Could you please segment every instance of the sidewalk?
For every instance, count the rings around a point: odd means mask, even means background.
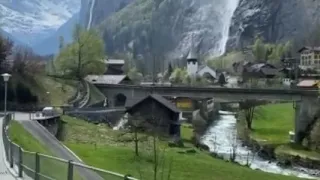
[[[2,136],[2,126],[1,124],[0,127],[0,138],[1,136],[0,143],[0,179],[3,180],[16,180],[19,178],[14,177],[8,169],[7,167],[6,160],[4,158],[5,154],[4,150],[4,146]],[[2,124],[2,118],[0,118],[0,123]]]

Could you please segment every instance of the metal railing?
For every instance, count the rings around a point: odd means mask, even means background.
[[[129,176],[97,168],[83,164],[58,158],[35,152],[26,151],[18,145],[10,140],[8,133],[10,130],[10,122],[12,118],[12,114],[8,114],[3,118],[2,135],[4,145],[6,161],[10,164],[10,168],[12,168],[18,172],[18,176],[22,178],[38,180],[138,180]]]

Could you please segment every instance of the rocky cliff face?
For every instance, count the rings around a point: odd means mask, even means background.
[[[230,28],[230,37],[228,45],[230,47],[239,47],[251,44],[255,36],[259,35],[264,38],[268,42],[276,42],[298,38],[305,36],[319,23],[320,13],[320,1],[312,0],[280,0],[282,1],[274,0],[241,0],[237,9],[234,14],[233,22]]]
[[[111,15],[114,14],[122,9],[134,0],[81,0],[81,4],[82,4],[80,11],[80,16],[82,20],[82,23],[86,25],[91,24],[91,26],[95,26],[98,25]]]
[[[164,55],[170,59],[180,58],[186,55],[190,47],[192,42],[197,46],[200,54],[205,55],[215,56],[223,54],[227,49],[244,46],[251,44],[255,36],[259,35],[269,42],[276,42],[291,39],[305,35],[307,29],[312,29],[318,21],[320,16],[320,1],[310,0],[226,0],[159,0],[155,1],[147,0],[90,0],[95,2],[92,24],[98,26],[104,36],[109,54],[131,50],[135,54],[142,54],[146,59],[150,58],[150,52],[156,50],[157,56],[162,59],[169,59],[161,56]]]

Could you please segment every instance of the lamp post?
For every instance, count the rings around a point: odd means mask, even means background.
[[[7,113],[7,84],[9,80],[9,78],[12,76],[10,74],[6,73],[5,73],[1,75],[3,78],[5,85],[5,90],[4,105],[4,112],[6,116]]]

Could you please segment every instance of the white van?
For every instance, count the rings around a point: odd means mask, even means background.
[[[54,116],[56,114],[54,108],[52,107],[45,107],[44,109],[43,107],[42,114],[44,116]]]

